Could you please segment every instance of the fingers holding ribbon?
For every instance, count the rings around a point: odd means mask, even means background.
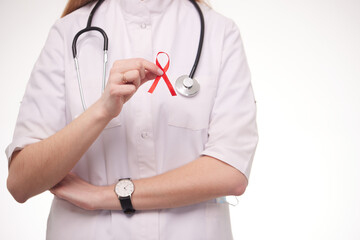
[[[156,64],[155,64],[144,59],[128,59],[115,61],[111,69],[109,79],[103,95],[100,100],[102,106],[110,119],[116,117],[120,112],[124,103],[128,101],[135,93],[140,86],[147,81],[154,79],[155,80],[149,92],[153,92],[160,79],[163,78],[169,89],[172,96],[176,96],[175,91],[170,82],[166,74],[169,67],[169,55],[163,52],[159,52],[157,56],[164,53],[167,57],[167,62],[164,68],[163,68],[156,57]]]
[[[163,71],[156,65],[144,59],[127,59],[125,60],[121,60],[115,61],[111,69],[109,79],[103,95],[100,100],[101,104],[105,110],[109,118],[113,118],[119,114],[122,108],[123,104],[129,100],[135,93],[140,86],[140,85],[149,80],[153,79],[160,74],[163,74]]]

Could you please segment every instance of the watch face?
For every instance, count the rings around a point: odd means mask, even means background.
[[[115,190],[118,196],[122,197],[126,197],[129,196],[133,193],[134,189],[134,185],[131,180],[127,179],[121,179],[116,185]]]

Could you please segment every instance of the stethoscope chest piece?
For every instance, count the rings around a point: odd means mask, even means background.
[[[176,80],[175,85],[176,91],[180,94],[186,97],[192,97],[196,95],[199,91],[200,90],[200,86],[197,80],[193,78],[191,78],[187,75],[182,75],[184,76],[181,76]]]

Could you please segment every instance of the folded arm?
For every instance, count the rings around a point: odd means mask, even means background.
[[[145,210],[171,208],[179,207],[197,203],[222,196],[233,195],[239,196],[245,191],[247,184],[247,179],[240,171],[225,163],[209,156],[202,156],[197,159],[183,166],[163,174],[148,178],[133,180],[135,186],[135,190],[131,198],[133,205],[136,210]],[[121,210],[120,203],[114,191],[115,185],[105,186],[95,186],[88,183],[73,174],[69,174],[66,178],[51,190],[55,195],[72,203],[84,209],[91,210],[105,209],[108,210]]]

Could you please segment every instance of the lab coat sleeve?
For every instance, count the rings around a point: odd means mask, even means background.
[[[7,157],[10,163],[13,152],[21,149],[30,144],[35,143],[49,137],[64,127],[66,123],[65,116],[65,99],[64,76],[64,50],[63,39],[57,22],[51,29],[44,47],[33,69],[29,80],[21,103],[13,137],[11,144],[7,147],[6,152]]]
[[[213,108],[211,114],[208,135],[208,140],[202,155],[210,156],[220,160],[234,167],[240,171],[249,179],[249,176],[254,155],[258,140],[256,120],[256,105],[250,79],[250,73],[245,54],[239,30],[235,24],[231,22],[230,26],[225,30],[217,92]]]

